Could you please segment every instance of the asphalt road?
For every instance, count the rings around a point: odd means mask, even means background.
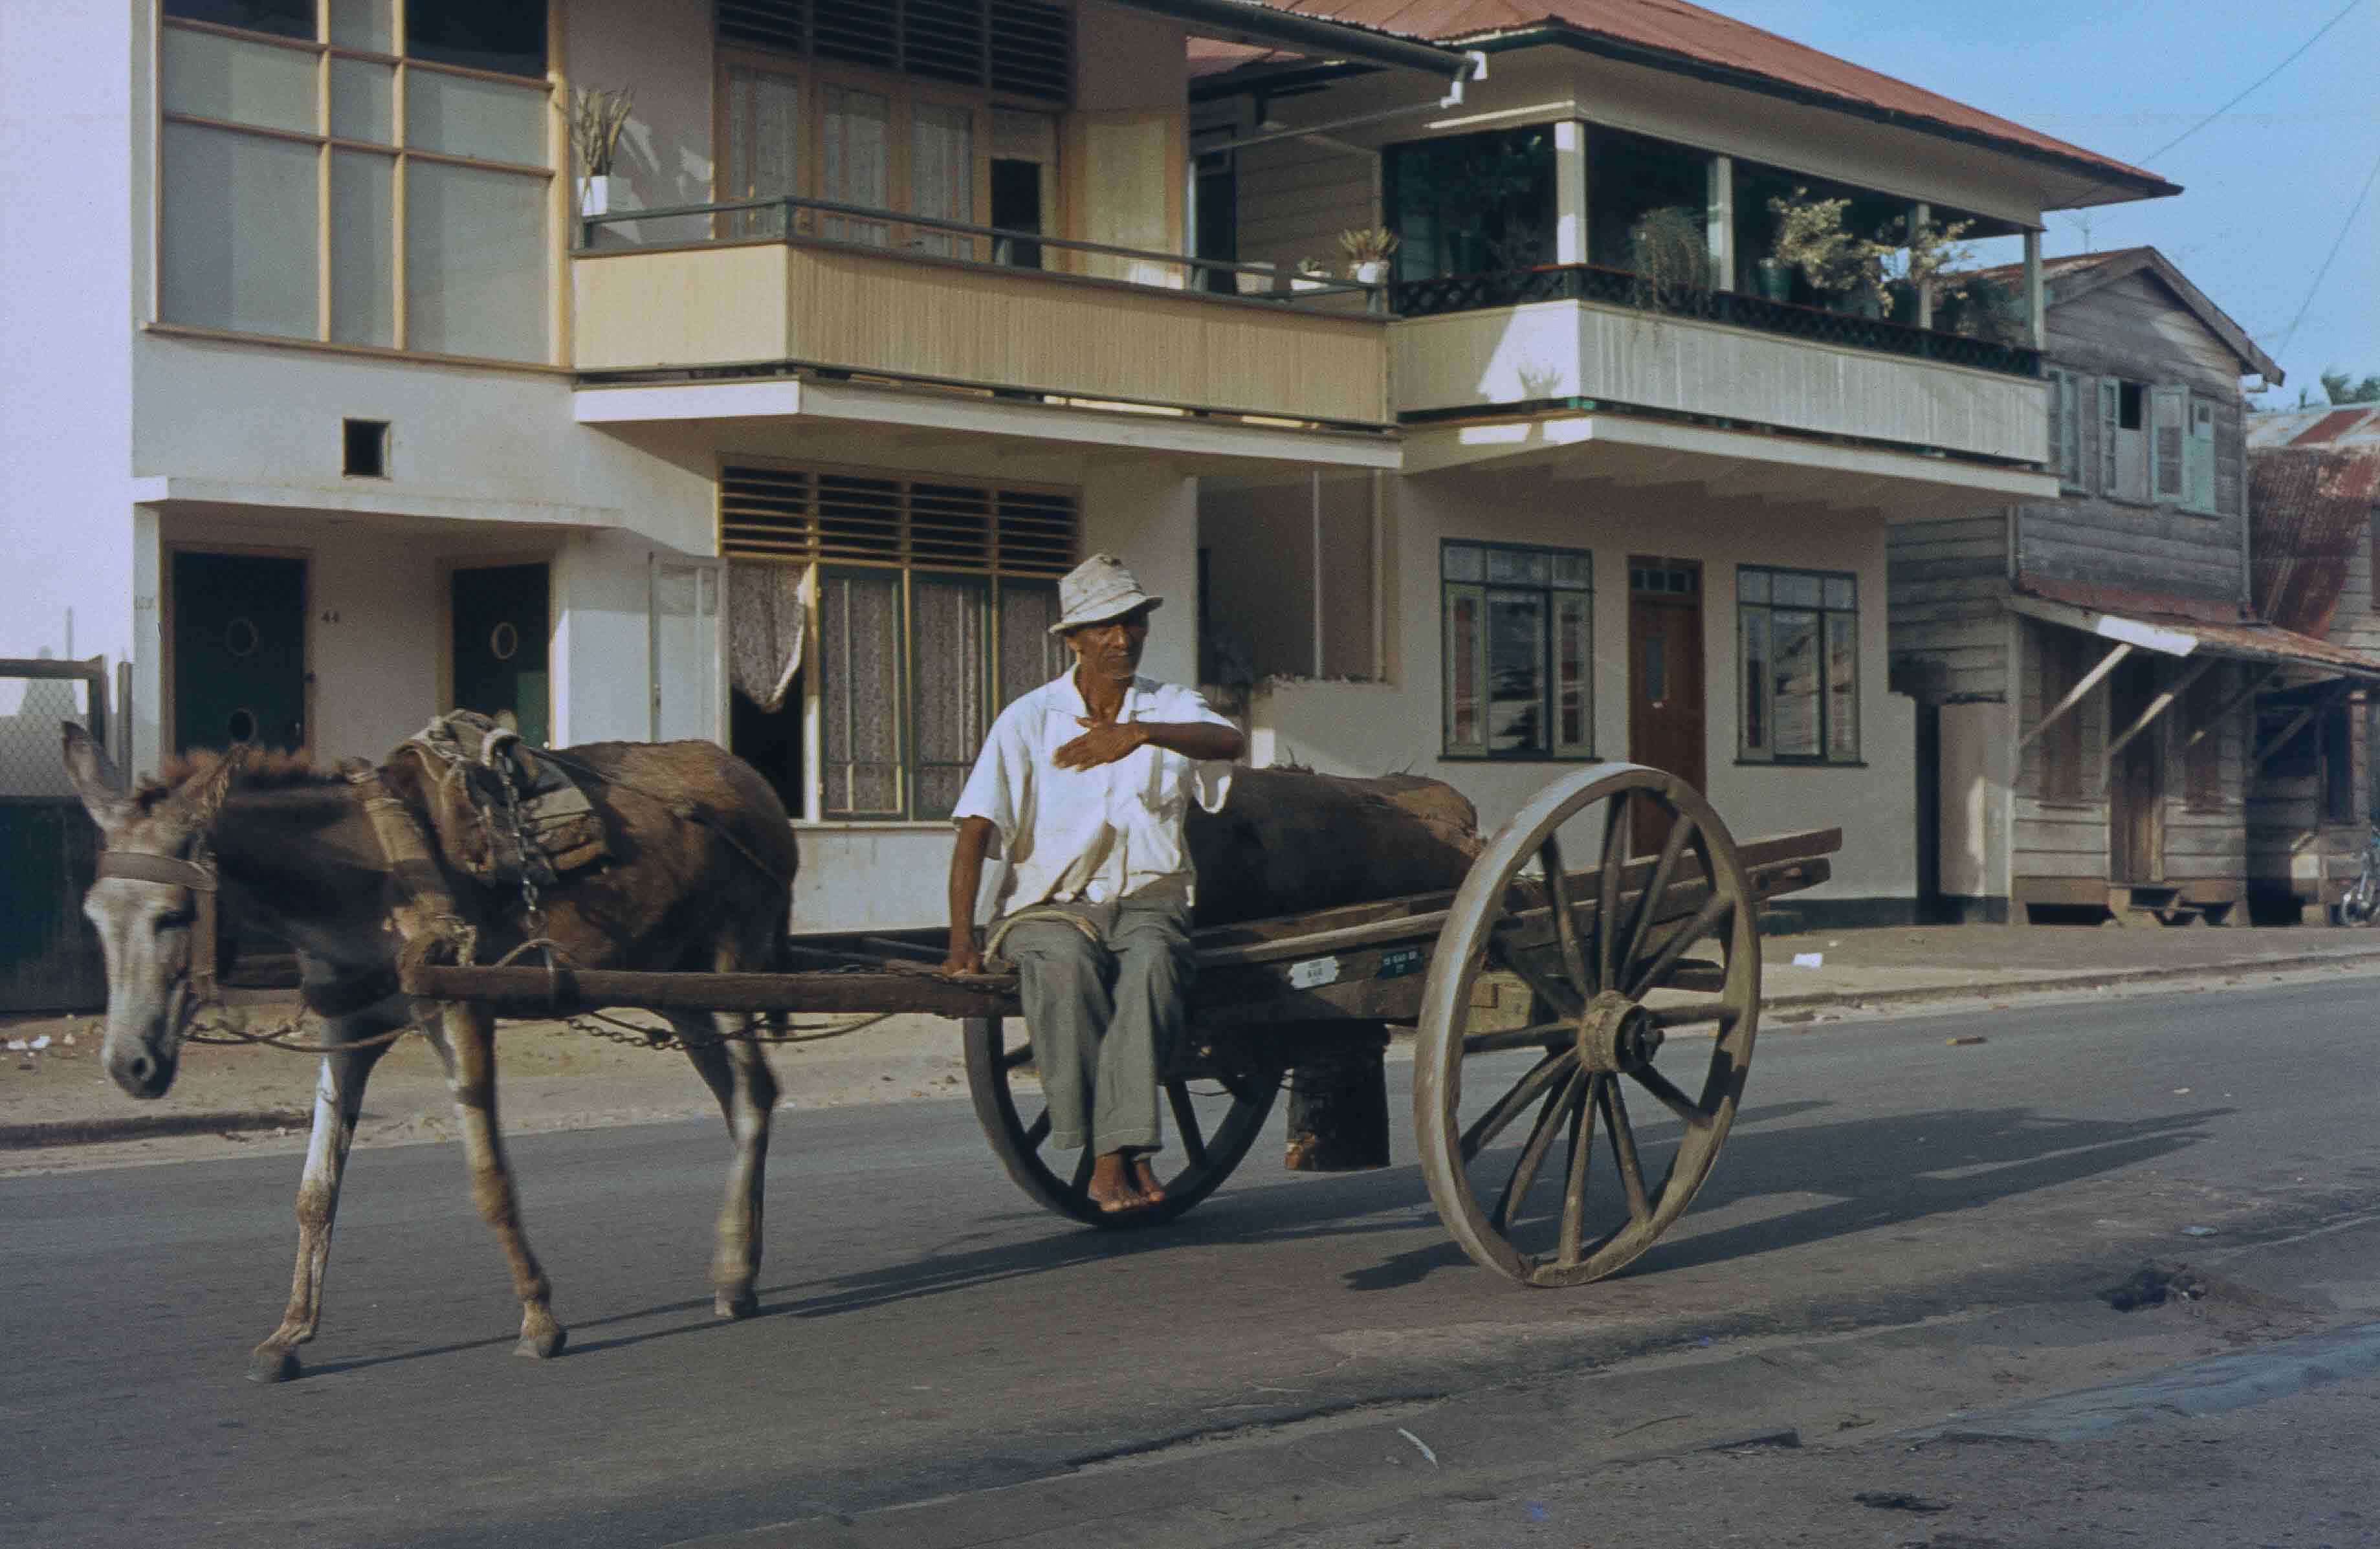
[[[1578,1291],[1523,1292],[1470,1265],[1440,1232],[1415,1167],[1337,1178],[1282,1175],[1271,1137],[1214,1199],[1163,1233],[1098,1235],[1029,1208],[989,1158],[964,1103],[922,1104],[782,1115],[759,1319],[715,1324],[702,1275],[727,1146],[717,1127],[689,1124],[528,1138],[514,1146],[531,1234],[552,1276],[571,1351],[542,1366],[509,1355],[518,1318],[498,1255],[469,1207],[453,1147],[401,1147],[358,1154],[343,1204],[324,1328],[300,1381],[266,1389],[241,1381],[247,1349],[278,1320],[293,1244],[288,1157],[0,1180],[1,1541],[42,1544],[570,1545],[658,1543],[978,1489],[1223,1430],[1477,1389],[1717,1339],[1839,1332],[2104,1286],[2197,1224],[2236,1245],[2369,1211],[2380,1197],[2380,1137],[2369,1123],[2375,1034],[2371,980],[2343,982],[1765,1033],[1736,1134],[1696,1209],[1626,1274]],[[1393,1071],[1400,1158],[1411,1157],[1401,1067]]]

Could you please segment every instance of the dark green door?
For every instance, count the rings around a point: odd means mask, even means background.
[[[457,570],[452,575],[453,708],[476,711],[513,724],[526,742],[541,746],[549,741],[549,607],[548,567],[542,563]]]
[[[172,556],[175,744],[182,752],[243,744],[293,749],[306,744],[306,563],[297,558],[179,551]]]

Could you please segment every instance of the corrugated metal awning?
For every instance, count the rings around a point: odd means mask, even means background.
[[[2014,612],[2100,636],[2110,641],[2174,657],[2211,656],[2313,671],[2326,676],[2380,682],[2380,660],[2335,644],[2251,619],[2220,619],[2209,606],[2188,599],[2133,594],[2119,599],[2099,588],[2066,586],[2024,576],[2006,602]]]

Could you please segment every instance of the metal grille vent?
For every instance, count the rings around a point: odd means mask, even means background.
[[[1071,96],[1072,18],[1068,6],[1041,0],[719,0],[715,24],[722,43],[808,56],[1062,103]]]
[[[967,574],[1046,577],[1062,575],[1075,562],[1080,502],[1066,491],[978,486],[892,475],[732,466],[722,474],[721,549],[729,556],[903,566]]]

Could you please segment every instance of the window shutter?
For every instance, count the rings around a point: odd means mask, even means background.
[[[2051,467],[2058,474],[2062,486],[2072,487],[2082,483],[2079,441],[2077,381],[2071,372],[2054,367],[2049,371],[2048,410],[2050,418],[2048,449]]]
[[[2157,502],[2185,503],[2184,447],[2190,394],[2179,387],[2157,386],[2150,388],[2150,416],[2152,478],[2151,484],[2152,499]]]
[[[2208,400],[2192,396],[2188,404],[2188,426],[2184,448],[2184,505],[2192,511],[2213,514],[2216,510],[2216,405]]]
[[[2102,493],[2113,495],[2118,492],[2119,480],[2117,442],[2120,407],[2120,384],[2113,378],[2099,378],[2098,382],[2098,448],[2100,467],[2099,489]]]

